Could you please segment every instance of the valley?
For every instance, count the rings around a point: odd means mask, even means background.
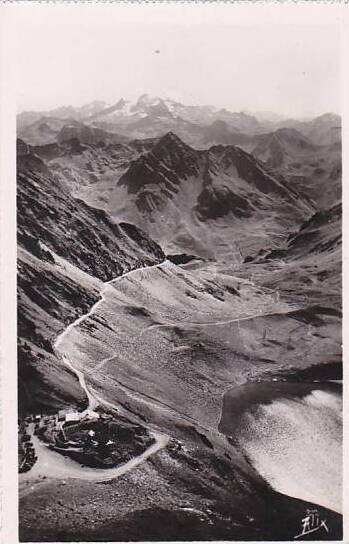
[[[316,508],[331,530],[319,532],[318,539],[341,539],[341,386],[332,380],[341,380],[341,227],[340,172],[330,177],[339,153],[323,127],[325,122],[337,126],[337,118],[275,128],[273,136],[265,137],[264,127],[250,115],[190,109],[175,105],[152,103],[144,96],[138,101],[139,119],[130,121],[127,103],[77,114],[74,122],[58,116],[44,127],[40,116],[18,130],[18,218],[19,418],[38,413],[52,416],[71,407],[81,414],[97,411],[131,428],[136,427],[156,441],[114,468],[91,468],[58,453],[33,436],[38,460],[28,472],[20,475],[20,537],[22,542],[49,541],[202,540],[293,540],[307,508]],[[202,118],[224,132],[224,141],[203,141]],[[321,176],[305,164],[316,156],[329,159]],[[317,199],[318,181],[324,185],[335,184]],[[303,179],[292,183],[297,159]],[[303,448],[308,460],[303,466],[296,453]],[[322,476],[313,477],[316,462],[328,476]],[[197,137],[188,143],[188,130]],[[311,454],[316,443],[318,455]]]

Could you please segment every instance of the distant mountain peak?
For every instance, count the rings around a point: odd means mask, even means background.
[[[315,118],[314,121],[330,122],[341,122],[341,116],[335,113],[329,112],[327,112]]]
[[[151,105],[155,105],[162,101],[162,99],[158,97],[153,97],[146,93],[144,93],[138,98],[137,103],[137,104],[141,105],[142,104]]]
[[[171,157],[174,155],[182,157],[182,160],[188,157],[192,157],[196,156],[198,152],[184,142],[174,133],[174,132],[170,131],[160,138],[151,153],[155,156],[167,157]]]
[[[121,98],[115,105],[115,109],[122,109],[127,103],[127,101],[123,98]]]
[[[171,143],[178,145],[188,147],[189,149],[189,146],[182,141],[173,131],[170,131],[160,138],[157,145],[161,145]]]
[[[198,175],[199,169],[199,162],[200,152],[196,151],[182,141],[177,135],[170,131],[160,138],[152,150],[132,162],[128,170],[123,175],[117,184],[127,186],[129,193],[137,193],[145,188],[145,186],[154,185],[166,188],[167,193],[172,196],[176,191],[181,179],[185,179],[189,177]]]

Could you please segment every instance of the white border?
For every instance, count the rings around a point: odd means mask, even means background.
[[[218,24],[258,25],[263,24],[323,24],[341,22],[343,39],[342,60],[343,167],[343,202],[344,210],[343,229],[345,234],[349,227],[347,213],[349,198],[349,189],[346,185],[346,177],[349,167],[347,152],[349,148],[349,87],[348,83],[349,73],[349,13],[344,2],[287,2],[217,3],[197,2],[147,3],[71,2],[27,2],[0,3],[0,170],[1,190],[1,305],[1,362],[2,460],[2,526],[1,541],[5,544],[18,544],[17,412],[16,313],[16,290],[15,186],[15,148],[16,78],[13,45],[16,33],[25,19],[37,10],[53,13],[57,10],[67,14],[67,21],[71,10],[79,10],[84,19],[93,21],[96,11],[101,12],[107,17],[117,11],[118,21],[149,24],[147,13],[152,12],[151,23]],[[344,363],[344,404],[345,424],[344,459],[349,459],[347,419],[349,415],[348,372]],[[344,496],[344,533],[343,542],[349,542],[349,492]],[[348,341],[345,333],[348,329],[347,291],[345,281],[343,335],[345,355],[348,350]],[[348,239],[344,235],[344,254],[343,263],[345,280],[348,272]],[[349,489],[349,464],[344,463],[344,488]]]
[[[348,237],[349,223],[348,213],[349,207],[349,188],[347,184],[347,175],[349,171],[349,62],[349,12],[347,8],[343,13],[341,28],[342,35],[341,90],[342,118],[342,159],[343,175],[342,179],[343,193],[343,322],[342,326],[343,334],[343,416],[344,424],[343,447],[343,536],[344,543],[349,541],[349,432],[348,426],[349,412],[349,372],[346,359],[349,352],[349,339],[347,334],[349,330],[349,304],[348,287],[347,287],[349,275],[349,235]]]
[[[0,22],[0,82],[0,136],[1,224],[0,238],[1,242],[0,310],[1,320],[0,338],[1,342],[1,405],[2,435],[1,439],[2,449],[1,454],[2,482],[2,528],[1,537],[4,544],[14,544],[18,542],[18,496],[17,492],[18,484],[17,463],[15,458],[17,447],[17,355],[16,325],[17,321],[16,298],[16,178],[15,127],[15,89],[14,72],[11,66],[11,57],[12,29],[6,22],[5,18],[1,17]]]

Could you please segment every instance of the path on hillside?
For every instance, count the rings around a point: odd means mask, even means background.
[[[128,276],[133,275],[142,270],[150,270],[165,265],[168,261],[164,260],[163,262],[146,267],[141,267],[127,272],[103,284],[103,287],[100,293],[101,297],[91,308],[87,313],[79,317],[66,328],[57,338],[54,344],[54,349],[59,357],[60,356],[66,365],[78,378],[80,386],[84,391],[88,399],[89,404],[86,410],[93,410],[97,405],[101,403],[100,399],[97,400],[93,394],[88,388],[86,384],[84,373],[76,368],[74,366],[71,360],[66,355],[61,352],[60,347],[64,338],[70,331],[92,315],[100,304],[106,301],[106,294],[111,284],[114,284]],[[116,405],[114,408],[117,409]]]
[[[78,478],[96,482],[110,480],[121,476],[139,465],[149,457],[165,447],[169,439],[167,435],[153,431],[149,431],[155,441],[149,448],[123,465],[110,469],[99,469],[83,466],[66,456],[52,450],[37,437],[32,435],[33,444],[39,459],[32,469],[21,478],[23,482],[47,477],[54,478]],[[103,284],[99,299],[86,314],[82,315],[73,322],[57,337],[54,346],[56,352],[73,373],[77,376],[80,386],[84,390],[88,400],[88,410],[93,410],[99,405],[104,405],[118,411],[118,406],[100,397],[87,387],[85,376],[94,372],[116,356],[109,356],[96,365],[94,369],[84,372],[74,367],[73,363],[63,352],[60,348],[65,337],[77,326],[94,314],[99,305],[107,300],[106,296],[112,285],[130,276],[136,275],[143,270],[149,270],[163,266],[169,261],[165,261],[158,264],[129,271]],[[221,325],[275,315],[285,314],[293,309],[291,307],[284,312],[255,313],[250,315],[218,321],[204,322],[180,322],[180,326],[210,326]],[[158,328],[179,326],[178,322],[163,324],[155,324],[145,328],[141,333]],[[171,406],[164,405],[154,398],[150,397],[146,401],[162,405],[162,409],[173,410]],[[21,496],[28,494],[33,487],[23,487]],[[120,383],[120,387],[136,392]]]
[[[221,321],[201,322],[192,322],[182,321],[172,322],[161,324],[156,324],[146,327],[142,330],[141,335],[145,332],[158,328],[175,327],[182,327],[186,326],[205,327],[228,324],[233,323],[239,323],[243,321],[251,320],[257,318],[262,318],[274,316],[281,316],[286,315],[291,312],[302,309],[298,306],[291,306],[283,312],[277,311],[266,313],[258,313],[231,319]]]
[[[33,491],[44,478],[77,478],[90,481],[101,482],[118,478],[139,465],[151,456],[166,446],[169,440],[168,435],[150,430],[150,435],[154,438],[155,442],[142,453],[129,461],[117,467],[108,469],[101,469],[83,466],[70,458],[51,449],[33,433],[34,425],[30,424],[29,430],[38,460],[29,472],[21,475],[20,498],[24,497]],[[94,313],[99,304],[106,300],[105,296],[109,285],[141,270],[146,270],[163,266],[167,261],[152,266],[139,268],[126,273],[105,283],[101,292],[101,297],[91,308],[87,313],[81,316],[72,323],[57,337],[54,348],[64,362],[77,377],[80,385],[85,392],[89,402],[87,410],[92,410],[103,403],[103,399],[96,398],[87,386],[83,372],[75,368],[67,356],[61,353],[59,347],[63,339],[72,329]],[[109,406],[117,410],[117,406],[107,402]]]

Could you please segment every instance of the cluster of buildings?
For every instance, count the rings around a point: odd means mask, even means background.
[[[60,410],[57,415],[57,423],[61,423],[63,425],[68,425],[87,421],[96,420],[100,419],[103,416],[99,413],[88,409],[82,412],[71,411],[69,408],[64,410]]]
[[[114,418],[110,415],[96,412],[92,410],[88,409],[82,412],[78,412],[69,408],[60,410],[58,414],[46,416],[37,415],[33,416],[34,432],[47,441],[53,446],[62,447],[66,448],[70,446],[74,447],[89,444],[97,446],[95,430],[91,429],[85,431],[85,437],[81,444],[67,438],[66,432],[69,428],[78,427],[82,424],[99,421],[106,424],[108,430],[108,422]],[[112,441],[108,441],[108,446],[115,443]]]
[[[99,413],[89,409],[79,412],[71,408],[59,410],[58,414],[50,415],[37,414],[26,417],[22,424],[22,431],[19,435],[19,472],[27,472],[37,460],[34,448],[26,429],[36,435],[51,447],[57,451],[73,454],[87,454],[91,457],[103,455],[108,457],[115,449],[115,429],[111,432],[110,426],[113,421],[113,416],[109,414]],[[101,462],[101,458],[94,463]],[[99,421],[99,425],[93,425]],[[92,423],[92,425],[84,425],[84,424]],[[83,458],[85,463],[87,458]]]
[[[48,425],[52,426],[53,425],[57,428],[61,428],[64,426],[90,421],[95,421],[99,419],[108,419],[111,417],[88,409],[82,412],[78,412],[70,408],[59,410],[58,414],[53,415],[43,416],[39,414],[32,416],[31,420],[35,425],[36,430],[42,429]]]

